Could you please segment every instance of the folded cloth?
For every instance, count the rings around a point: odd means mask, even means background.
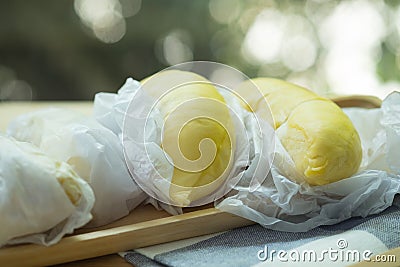
[[[357,262],[370,259],[374,255],[379,254],[390,249],[400,246],[400,196],[396,196],[394,200],[393,205],[380,214],[369,216],[365,218],[359,217],[352,218],[335,225],[318,227],[306,232],[284,232],[271,230],[258,225],[244,227],[217,234],[194,238],[143,248],[121,253],[120,254],[127,261],[138,267],[171,266],[289,266],[319,266],[323,264],[329,266],[348,266]],[[397,260],[394,255],[390,260]]]

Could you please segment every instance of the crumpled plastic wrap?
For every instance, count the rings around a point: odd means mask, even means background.
[[[153,110],[149,117],[147,112],[153,104],[153,99],[142,90],[139,82],[129,78],[117,94],[105,93],[96,94],[94,106],[94,116],[100,123],[111,130],[120,137],[124,144],[128,164],[131,164],[132,175],[144,181],[140,185],[150,195],[157,196],[158,202],[150,197],[149,202],[155,206],[160,205],[163,209],[172,214],[181,213],[181,208],[163,204],[169,200],[170,184],[173,173],[173,168],[160,147],[160,134],[162,130],[162,119],[158,110]],[[246,168],[248,167],[250,158],[257,158],[257,162],[261,161],[267,166],[273,160],[269,160],[268,154],[272,154],[273,146],[265,147],[261,145],[261,133],[257,131],[257,122],[252,114],[243,109],[237,99],[228,93],[221,90],[220,92],[234,112],[231,114],[235,125],[236,143],[236,148],[234,152],[234,162],[227,179],[212,195],[223,196],[223,192],[228,192],[242,177]],[[128,122],[132,127],[127,131],[136,132],[129,136],[124,135],[124,116],[127,112]],[[274,139],[273,129],[265,123],[264,128],[268,134],[264,133],[264,138]],[[252,171],[266,174],[267,169],[253,167]],[[200,199],[196,202],[192,202],[193,207],[205,200]],[[137,129],[147,127],[145,132]],[[186,206],[182,203],[176,203],[177,206]],[[249,144],[258,143],[257,147]],[[207,203],[216,200],[211,198]]]
[[[360,135],[363,152],[363,159],[358,173],[346,179],[330,184],[322,186],[310,186],[305,183],[299,184],[294,182],[296,173],[293,162],[277,138],[274,163],[267,178],[258,189],[251,193],[245,180],[240,182],[227,198],[215,204],[218,209],[241,216],[256,222],[270,229],[293,232],[303,232],[322,225],[332,225],[352,217],[360,216],[365,217],[372,214],[376,214],[391,206],[395,194],[400,193],[400,93],[395,92],[385,99],[380,109],[346,108],[345,112],[353,122]],[[251,177],[252,173],[246,174]]]
[[[36,145],[49,156],[61,161],[65,161],[72,166],[77,173],[90,184],[94,192],[96,200],[92,210],[93,220],[86,226],[93,227],[107,224],[129,214],[129,212],[145,200],[146,195],[132,179],[126,166],[123,154],[121,142],[117,136],[91,118],[70,110],[51,108],[22,115],[11,122],[8,128],[8,134],[21,141],[31,142]]]
[[[43,154],[38,148],[29,143],[18,141],[0,134],[0,211],[2,228],[0,230],[0,247],[5,244],[33,243],[47,245],[55,244],[66,234],[71,234],[73,230],[86,224],[92,217],[90,212],[95,200],[92,190],[88,184],[74,173],[69,165],[52,159]],[[68,179],[68,192],[74,192],[76,197],[71,201],[61,183],[63,179]]]

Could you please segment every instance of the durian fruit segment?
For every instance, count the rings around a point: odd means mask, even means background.
[[[203,77],[191,72],[175,70],[166,70],[142,81],[143,87],[150,95],[158,99],[156,106],[164,118],[163,133],[161,146],[171,159],[174,165],[174,169],[170,191],[170,197],[177,204],[185,206],[211,193],[221,185],[229,173],[232,165],[235,143],[234,127],[229,110],[224,99],[215,86]]]
[[[57,179],[60,184],[63,188],[70,201],[77,207],[82,196],[82,191],[81,193],[80,187],[74,179],[70,177],[57,177]]]
[[[323,98],[304,88],[286,82],[278,79],[268,78],[256,78],[244,82],[237,90],[239,94],[247,94],[249,86],[257,86],[261,90],[261,94],[253,94],[253,96],[246,97],[249,101],[247,107],[248,110],[258,110],[262,107],[259,105],[265,105],[266,100],[273,115],[275,129],[279,128],[287,119],[294,108],[301,103],[304,102]],[[265,99],[260,98],[260,95],[263,95]]]
[[[278,128],[278,135],[283,145],[290,154],[296,165],[296,169],[304,175],[304,179],[311,185],[322,185],[334,182],[349,177],[357,172],[361,162],[362,152],[360,138],[351,121],[336,104],[327,100],[316,100],[305,102],[296,107],[291,114],[285,124],[281,126],[282,130]]]
[[[309,185],[322,185],[334,182],[349,177],[358,171],[362,157],[361,141],[355,127],[345,113],[333,102],[299,86],[281,80],[266,78],[258,78],[251,81],[258,86],[270,107],[274,119],[278,137],[293,160],[297,170],[301,177],[290,177],[299,181],[305,180]],[[250,99],[248,106],[256,110],[264,99],[256,98]],[[243,83],[239,88],[239,92],[245,94],[250,81],[246,81],[247,85]]]

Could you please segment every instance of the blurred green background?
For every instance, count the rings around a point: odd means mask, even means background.
[[[251,77],[262,76],[280,77],[307,87],[323,95],[369,94],[383,98],[392,91],[400,89],[400,1],[366,0],[335,1],[331,0],[283,1],[198,0],[194,1],[174,0],[50,0],[28,1],[0,1],[0,100],[91,100],[96,92],[104,91],[115,92],[124,82],[127,77],[141,79],[171,65],[187,61],[198,60],[216,61],[235,67]]]

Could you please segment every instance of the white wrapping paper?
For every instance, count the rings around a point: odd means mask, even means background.
[[[120,142],[122,145],[122,136],[124,117],[127,111],[130,102],[140,87],[140,83],[132,78],[128,78],[123,86],[119,90],[117,94],[113,93],[96,93],[94,101],[94,117],[98,123],[99,123],[119,137]],[[160,202],[153,198],[147,197],[144,203],[149,203],[159,210],[161,209],[165,210],[169,213],[175,215],[182,213],[182,209],[168,205],[164,203]]]
[[[115,134],[121,137],[123,127],[124,117],[128,108],[130,102],[140,87],[140,83],[132,78],[128,78],[123,86],[119,90],[117,94],[111,93],[99,93],[95,95],[94,104],[94,116],[97,121],[105,127],[111,130]]]
[[[25,142],[19,142],[7,137],[0,135],[0,216],[1,220],[0,239],[0,246],[5,244],[30,243],[49,245],[56,243],[66,234],[72,233],[74,229],[81,227],[92,218],[90,211],[94,203],[94,195],[88,184],[76,175],[65,162],[58,162],[45,156],[37,147]],[[78,202],[74,204],[70,201],[58,179],[72,179],[81,194]]]
[[[400,93],[392,93],[383,103],[382,108],[369,110],[358,108],[349,108],[344,110],[353,122],[360,135],[363,151],[363,158],[359,172],[351,177],[328,185],[311,187],[305,183],[300,184],[294,183],[296,173],[294,165],[290,157],[277,139],[274,163],[270,173],[264,183],[255,191],[251,193],[246,183],[236,187],[227,198],[216,204],[217,208],[252,220],[270,229],[285,231],[298,232],[306,231],[321,225],[331,225],[356,216],[366,216],[381,212],[392,204],[394,195],[400,192]]]
[[[62,161],[69,163],[77,173],[89,183],[95,193],[96,201],[92,211],[93,219],[87,226],[91,227],[105,225],[126,215],[146,198],[145,194],[131,178],[125,163],[122,150],[122,146],[117,136],[109,130],[98,123],[92,118],[86,117],[79,113],[64,109],[50,108],[23,115],[12,121],[8,129],[8,134],[19,140],[31,142],[38,146],[48,155]]]

